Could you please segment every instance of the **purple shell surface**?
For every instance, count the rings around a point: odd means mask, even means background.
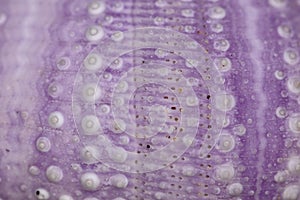
[[[0,78],[1,82],[0,99],[0,200],[205,200],[229,199],[238,200],[300,200],[300,0],[85,0],[0,0]]]

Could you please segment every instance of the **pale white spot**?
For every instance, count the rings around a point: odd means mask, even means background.
[[[157,0],[155,3],[156,6],[162,8],[160,7],[165,7],[167,4],[166,0]]]
[[[287,180],[288,176],[289,176],[289,172],[285,170],[286,171],[279,171],[274,175],[274,179],[277,183],[281,183]]]
[[[101,127],[100,123],[97,117],[98,116],[92,115],[88,115],[84,117],[83,117],[81,122],[81,126],[83,130],[86,133],[84,134],[91,135],[96,134],[97,132]]]
[[[161,192],[156,192],[154,195],[155,199],[160,200],[164,199],[165,198],[165,194]]]
[[[221,134],[219,137],[218,142],[216,146],[216,149],[219,151],[224,153],[229,152],[233,150],[235,146],[235,140],[233,136],[229,134]]]
[[[83,99],[89,102],[93,102],[99,99],[101,95],[101,91],[99,87],[98,88],[97,84],[93,83],[89,83],[89,84],[84,85],[82,91],[82,95]]]
[[[58,83],[54,82],[50,84],[49,83],[48,90],[47,89],[49,96],[54,97],[52,98],[57,98],[62,92],[63,90],[62,85],[61,85]]]
[[[280,71],[281,70],[276,70],[274,73],[275,78],[278,80],[283,80],[285,76],[284,72]]]
[[[128,180],[126,176],[122,174],[118,174],[111,176],[109,180],[110,184],[118,188],[126,188],[128,184]]]
[[[240,183],[233,183],[228,186],[227,187],[228,193],[232,196],[236,196],[240,195],[243,191],[243,185]]]
[[[283,54],[283,58],[286,63],[293,66],[294,65],[298,64],[299,62],[299,54],[297,50],[292,48],[289,48],[285,50]]]
[[[158,16],[154,18],[154,24],[160,26],[158,25],[163,25],[165,23],[165,19],[162,17]]]
[[[110,111],[110,106],[105,104],[104,104],[100,106],[100,112],[104,114],[108,114]]]
[[[0,26],[5,23],[7,19],[7,15],[4,13],[0,13]]]
[[[85,33],[85,36],[87,40],[91,42],[95,42],[101,40],[104,36],[104,31],[102,27],[100,26],[94,25],[88,28],[87,29]]]
[[[58,69],[64,71],[62,70],[66,70],[70,67],[71,63],[70,58],[66,57],[62,57],[56,62],[56,66]]]
[[[211,30],[216,33],[219,33],[223,32],[224,28],[222,24],[218,23],[214,24],[211,25]]]
[[[297,200],[299,196],[299,186],[297,185],[288,185],[290,186],[286,186],[282,194],[282,196],[283,200]]]
[[[126,161],[127,157],[127,155],[128,155],[126,150],[125,150],[121,147],[108,147],[107,150],[109,156],[111,160],[116,161],[114,162],[122,163]]]
[[[298,114],[294,114],[288,118],[288,126],[291,132],[298,134],[300,134],[300,113],[296,113]]]
[[[197,98],[194,96],[188,96],[186,99],[186,104],[189,106],[198,106],[198,102],[199,103]]]
[[[122,97],[115,97],[113,100],[113,105],[117,107],[120,107],[124,105],[124,98]]]
[[[232,67],[232,64],[230,59],[226,57],[222,57],[224,58],[217,58],[214,60],[214,64],[219,71],[221,72],[225,72],[229,71]]]
[[[36,142],[36,147],[38,151],[43,152],[49,152],[51,148],[51,144],[50,140],[46,137],[39,137]]]
[[[123,65],[123,59],[122,58],[118,58],[116,59],[112,62],[112,63],[110,67],[113,69],[120,69]]]
[[[112,77],[112,74],[110,73],[103,73],[103,78],[107,81],[111,81]]]
[[[119,93],[123,93],[127,91],[128,89],[128,83],[124,80],[121,81],[117,84],[116,89],[115,91]]]
[[[277,117],[282,119],[286,117],[287,117],[287,112],[286,108],[279,106],[281,107],[277,107],[275,113]]]
[[[215,171],[216,178],[219,180],[225,181],[229,181],[230,180],[234,177],[235,173],[235,171],[232,165],[233,164],[224,164],[219,166],[218,166]]]
[[[46,171],[46,175],[48,180],[51,182],[52,182],[56,183],[61,181],[63,177],[63,172],[60,167],[52,165],[48,167]]]
[[[88,6],[88,13],[91,15],[98,15],[104,12],[106,7],[105,2],[101,0],[102,1],[95,1],[91,2]]]
[[[90,146],[86,146],[82,148],[80,152],[81,158],[82,159],[84,163],[88,164],[92,164],[100,162],[99,161],[98,159],[100,155],[98,154],[100,154],[96,146],[94,146],[88,145]]]
[[[214,6],[216,7],[213,7],[208,10],[208,14],[210,18],[215,19],[223,19],[226,15],[226,10],[223,8],[219,6]]]
[[[244,125],[242,124],[238,124],[234,126],[232,130],[234,134],[241,136],[245,135],[246,131],[246,129]]]
[[[118,31],[116,32],[111,35],[111,39],[116,42],[119,42],[123,40],[124,38],[124,33],[122,31]]]
[[[30,174],[36,176],[40,174],[40,170],[37,166],[33,165],[31,166],[30,166],[28,170]]]
[[[158,58],[163,58],[167,56],[168,54],[168,52],[162,49],[156,49],[154,53]],[[167,69],[163,68],[160,69],[165,69],[167,72]]]
[[[277,28],[277,32],[279,35],[280,36],[283,38],[287,39],[292,37],[293,36],[293,32],[291,27],[288,25],[283,24],[283,25],[278,26]]]
[[[228,40],[224,39],[218,39],[214,41],[213,46],[215,50],[226,52],[230,47],[230,44]]]
[[[117,2],[112,5],[112,10],[115,12],[121,12],[124,8],[124,3],[122,2]]]
[[[182,173],[184,176],[194,176],[196,173],[196,171],[194,167],[192,166],[183,166]]]
[[[288,169],[291,173],[300,173],[300,157],[298,156],[292,156],[294,157],[290,157],[288,161],[287,167]]]
[[[215,98],[216,108],[221,111],[229,111],[233,109],[236,105],[236,101],[234,96],[230,94],[217,94]]]
[[[84,66],[87,70],[95,72],[95,71],[99,70],[102,66],[103,62],[102,57],[98,54],[92,53],[87,56],[87,57],[84,61]]]
[[[292,76],[294,77],[289,77],[287,81],[287,87],[289,91],[296,94],[300,94],[300,76]]]
[[[50,198],[50,194],[46,189],[42,188],[39,188],[35,190],[35,195],[38,200],[48,200]]]
[[[80,178],[80,182],[82,187],[84,188],[82,189],[89,191],[93,191],[97,190],[100,185],[100,180],[96,173],[91,172],[87,172],[87,173],[82,174]]]
[[[62,127],[62,126],[64,123],[64,117],[62,113],[57,111],[55,111],[51,113],[50,114],[48,118],[48,121],[49,125],[53,128],[58,128]]]
[[[64,195],[66,194],[62,195],[61,195],[58,200],[74,200],[72,196],[68,195]]]
[[[275,8],[284,8],[286,6],[287,2],[286,0],[268,0],[270,6],[274,7]]]
[[[182,16],[187,17],[194,17],[195,13],[196,12],[191,9],[183,9],[181,12]]]

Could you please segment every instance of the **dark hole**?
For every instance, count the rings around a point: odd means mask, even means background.
[[[147,145],[148,150],[150,147],[150,145]]]
[[[209,95],[207,95],[207,99],[210,99],[211,96]]]
[[[38,189],[36,192],[37,197],[40,193],[40,191]]]

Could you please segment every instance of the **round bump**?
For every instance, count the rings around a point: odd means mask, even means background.
[[[72,196],[68,195],[61,195],[58,200],[74,200]]]
[[[243,185],[240,183],[235,183],[231,184],[227,187],[228,193],[232,196],[236,196],[240,195],[243,191]]]
[[[104,31],[102,27],[101,26],[97,26],[95,25],[90,27],[86,30],[85,35],[86,39],[91,42],[95,42],[101,40],[104,36]]]
[[[299,186],[295,185],[288,185],[290,186],[286,186],[282,194],[282,196],[283,200],[297,200],[299,196]]]
[[[40,174],[40,170],[37,166],[31,165],[33,166],[30,166],[28,170],[30,174],[36,176]]]
[[[93,164],[99,162],[98,160],[99,156],[99,152],[96,146],[86,146],[82,148],[80,152],[81,157],[84,163],[89,164]]]
[[[281,183],[287,180],[289,173],[288,171],[279,171],[274,175],[274,179],[277,183]]]
[[[100,113],[104,114],[108,114],[110,111],[110,106],[105,104],[103,104],[102,106],[101,104],[99,111],[100,109]]]
[[[291,132],[298,134],[300,134],[300,114],[298,113],[296,114],[295,114],[289,117],[288,122],[288,126]]]
[[[112,63],[110,67],[113,69],[120,69],[123,65],[123,59],[122,58],[118,58],[116,59],[112,62]]]
[[[87,56],[87,57],[84,61],[84,66],[87,70],[95,72],[93,71],[95,71],[99,70],[102,66],[103,62],[102,57],[98,54],[92,53]]]
[[[123,80],[119,82],[116,87],[116,92],[121,93],[123,93],[127,91],[128,89],[128,83],[124,80]]]
[[[82,94],[83,99],[89,102],[93,102],[99,99],[101,95],[101,91],[99,87],[95,84],[93,83],[89,83],[91,84],[87,84],[83,87]]]
[[[163,17],[158,16],[154,18],[154,24],[160,26],[158,25],[163,25],[165,22]]]
[[[112,74],[110,73],[103,73],[103,76],[102,76],[104,80],[109,81],[113,80],[112,79]]]
[[[300,173],[300,157],[296,156],[294,156],[290,158],[287,165],[288,170],[292,173]]]
[[[188,96],[186,99],[186,104],[189,106],[198,106],[198,102],[199,103],[197,98],[193,96]]]
[[[50,198],[50,194],[46,189],[42,188],[37,188],[39,189],[36,189],[34,193],[35,193],[36,198],[39,200],[48,200]]]
[[[155,4],[156,6],[161,8],[166,6],[168,3],[167,4],[166,0],[158,0],[154,2],[156,3]]]
[[[100,180],[96,173],[91,172],[87,172],[87,173],[82,174],[80,178],[80,182],[82,187],[84,188],[82,189],[89,191],[93,191],[97,190],[100,185]]]
[[[124,33],[120,31],[118,31],[116,32],[111,35],[111,39],[116,42],[119,42],[123,40],[124,38]]]
[[[213,46],[215,50],[226,52],[230,47],[230,44],[228,40],[224,39],[218,39],[214,41]]]
[[[232,130],[234,134],[239,135],[237,136],[242,136],[246,134],[246,129],[244,125],[242,124],[238,124],[234,126]]]
[[[289,91],[296,94],[300,94],[300,78],[299,76],[295,76],[293,77],[289,77],[287,81],[287,87]]]
[[[233,136],[229,134],[223,134],[219,136],[219,139],[217,144],[216,147],[217,150],[223,153],[225,153],[229,152],[233,150],[235,146],[235,140]]]
[[[278,80],[283,80],[285,76],[284,72],[278,70],[277,69],[274,73],[275,78]]]
[[[71,63],[70,58],[66,57],[61,57],[56,63],[56,67],[60,70],[62,70],[60,71],[66,70],[70,67]]]
[[[99,130],[101,126],[99,121],[97,117],[98,116],[92,115],[88,115],[84,117],[83,117],[81,122],[81,126],[85,134],[90,135],[96,134],[98,130]]]
[[[284,8],[285,7],[287,3],[286,0],[268,0],[269,5],[275,8]]]
[[[112,5],[112,10],[115,12],[121,12],[124,8],[124,3],[122,2],[117,2]]]
[[[52,182],[56,183],[61,181],[63,177],[63,173],[60,167],[52,165],[48,167],[46,171],[46,175],[48,180],[51,182]]]
[[[232,110],[235,106],[236,105],[236,101],[234,96],[230,94],[218,94],[215,98],[216,108],[221,111],[228,111]]]
[[[284,25],[286,24],[282,25],[281,25],[277,27],[277,31],[278,35],[282,37],[283,38],[287,39],[292,37],[293,36],[293,32],[291,27],[288,25]]]
[[[47,91],[49,95],[50,96],[54,98],[56,98],[62,93],[63,89],[61,85],[55,82],[51,83],[48,87],[48,90]]]
[[[208,11],[208,16],[213,19],[221,19],[225,18],[226,14],[226,10],[223,8],[219,6],[217,6],[210,8]]]
[[[196,12],[191,9],[185,9],[181,11],[182,16],[187,17],[194,17],[195,13]]]
[[[50,140],[46,137],[39,137],[36,142],[36,147],[38,151],[43,152],[49,152],[51,148],[51,144]]]
[[[185,176],[194,176],[196,173],[196,171],[194,167],[192,166],[185,166],[182,170],[182,174]]]
[[[128,154],[126,150],[125,150],[121,147],[108,147],[106,151],[108,152],[108,154],[109,158],[115,162],[120,163],[122,163],[126,161]]]
[[[289,48],[285,50],[283,54],[283,60],[288,64],[293,66],[294,65],[298,64],[299,62],[299,54],[296,49],[290,48]]]
[[[110,184],[118,188],[126,188],[128,184],[128,180],[126,176],[122,174],[118,174],[111,176],[109,180]]]
[[[88,6],[88,13],[91,15],[98,15],[104,12],[106,7],[105,2],[103,1],[95,1],[91,2]]]
[[[223,32],[224,28],[222,24],[218,23],[214,24],[211,25],[211,30],[216,33],[219,33]]]
[[[114,120],[114,121],[112,125],[112,131],[115,133],[119,133],[117,134],[124,132],[126,129],[126,123],[121,119],[118,119]]]
[[[58,128],[62,127],[62,126],[64,123],[64,117],[62,113],[58,111],[55,111],[51,113],[50,114],[48,118],[48,121],[49,125],[53,128]]]
[[[218,166],[215,171],[216,177],[219,180],[223,181],[227,181],[231,180],[234,176],[235,175],[235,171],[232,165],[230,164],[224,164],[219,166]]]
[[[285,108],[283,107],[277,107],[275,113],[277,117],[282,119],[286,117],[287,117],[287,112]]]
[[[221,72],[227,72],[232,68],[232,64],[230,59],[226,57],[222,58],[216,58],[214,61],[214,63],[217,69]]]

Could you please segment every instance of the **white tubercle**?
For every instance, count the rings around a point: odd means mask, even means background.
[[[216,108],[221,111],[225,111],[224,112],[232,110],[236,105],[236,101],[234,96],[230,94],[217,94],[215,98]]]
[[[62,113],[58,111],[55,111],[51,113],[50,114],[48,118],[48,121],[49,125],[53,128],[58,128],[62,127],[62,126],[64,123],[64,117]]]
[[[96,173],[91,172],[87,172],[87,173],[82,174],[80,178],[80,182],[84,190],[90,191],[94,191],[97,190],[100,185],[100,180]]]
[[[47,92],[48,92],[49,96],[52,96],[50,97],[56,98],[62,93],[63,89],[62,85],[56,82],[51,83],[49,84]]]
[[[287,3],[287,1],[285,0],[268,0],[269,5],[275,8],[279,8],[280,9],[285,7]]]
[[[108,114],[110,111],[110,106],[105,104],[103,104],[102,106],[101,104],[99,111],[100,109],[100,113],[104,114]]]
[[[186,103],[187,105],[192,107],[193,106],[198,106],[198,102],[199,103],[197,98],[194,96],[189,96],[187,97],[186,98]]]
[[[154,195],[154,196],[156,200],[160,200],[165,199],[165,195],[166,197],[165,193],[161,192],[156,192]]]
[[[287,112],[286,108],[279,106],[278,108],[277,106],[275,113],[277,117],[282,119],[286,117],[287,117]]]
[[[233,136],[229,134],[221,134],[219,137],[218,142],[216,148],[219,151],[224,153],[229,152],[233,150],[235,146],[235,140]]]
[[[286,77],[285,76],[284,72],[280,71],[281,70],[276,70],[274,73],[275,78],[278,80],[282,80]]]
[[[102,1],[95,1],[91,2],[88,6],[88,13],[91,15],[98,15],[104,12],[106,7],[105,2],[101,0]]]
[[[297,185],[288,185],[290,186],[286,186],[282,194],[282,196],[283,200],[297,200],[299,196],[299,191],[300,193],[299,186]]]
[[[66,57],[61,57],[61,58],[57,60],[56,65],[57,68],[62,71],[65,70],[66,70],[70,67],[71,63],[70,58]]]
[[[283,60],[288,64],[292,66],[298,64],[300,59],[299,58],[299,54],[297,50],[293,48],[288,48],[284,51],[283,56]]]
[[[101,91],[99,87],[98,87],[96,83],[91,83],[84,85],[82,92],[82,95],[83,99],[89,102],[91,102],[95,101],[99,99],[101,95]]]
[[[300,76],[292,76],[294,77],[289,77],[287,81],[287,87],[289,91],[296,94],[300,94]]]
[[[291,115],[288,119],[288,126],[291,132],[298,134],[300,134],[300,113],[298,113]]]
[[[226,10],[223,8],[219,6],[214,6],[216,7],[213,7],[209,9],[208,10],[208,16],[213,19],[221,19],[225,18],[226,14]]]
[[[96,146],[89,145],[84,147],[83,147],[80,152],[81,158],[82,159],[84,163],[89,164],[93,164],[99,162],[100,153],[99,152]]]
[[[46,173],[47,179],[51,182],[52,182],[56,183],[61,181],[63,177],[63,173],[60,167],[52,165],[50,166],[46,169]]]
[[[121,93],[123,93],[127,91],[129,86],[128,87],[128,83],[125,81],[123,80],[119,82],[116,87],[116,92]]]
[[[118,58],[116,59],[111,63],[110,67],[113,69],[120,69],[123,65],[123,59],[122,58]]]
[[[182,173],[184,176],[194,176],[196,173],[196,171],[194,167],[192,166],[183,166]]]
[[[243,185],[240,183],[233,183],[228,186],[227,187],[228,193],[232,196],[236,196],[240,195],[243,191]]]
[[[284,25],[280,25],[277,27],[277,31],[278,35],[282,37],[283,38],[287,39],[292,37],[293,36],[293,32],[291,27],[288,25],[282,24]]]
[[[94,25],[88,28],[87,29],[85,33],[85,36],[87,40],[91,42],[95,42],[101,40],[104,36],[104,31],[102,27],[98,25]]]
[[[238,124],[234,126],[232,130],[234,134],[239,135],[237,136],[242,136],[246,134],[246,127],[242,124]]]
[[[213,24],[211,26],[211,30],[216,33],[220,33],[223,32],[224,28],[222,24],[218,23]]]
[[[72,196],[64,194],[65,195],[61,195],[58,200],[74,200]]]
[[[38,200],[48,200],[50,198],[50,194],[46,189],[42,188],[39,188],[35,190],[35,195]]]
[[[232,64],[230,59],[226,57],[222,57],[224,58],[216,58],[214,61],[214,63],[217,69],[221,72],[227,72],[232,68]]]
[[[274,175],[274,179],[277,183],[281,183],[287,180],[288,176],[289,176],[289,172],[286,170],[284,171],[279,171]]]
[[[104,77],[102,78],[106,81],[111,81],[112,79],[112,74],[107,72],[104,72],[102,77]]]
[[[123,40],[124,38],[124,33],[122,31],[119,31],[115,32],[111,35],[111,39],[116,42],[119,42]]]
[[[37,166],[33,165],[31,166],[30,166],[28,170],[30,174],[36,176],[40,174],[40,170]]]
[[[154,18],[154,24],[160,26],[158,25],[163,25],[165,22],[165,18],[161,17],[162,16],[158,16]]]
[[[110,184],[118,188],[126,188],[128,184],[128,180],[126,176],[122,174],[118,174],[111,176],[109,180]]]
[[[191,9],[184,9],[181,11],[181,15],[185,17],[194,17],[195,13],[195,11]]]
[[[215,50],[226,52],[230,47],[230,44],[228,40],[224,39],[218,39],[214,41],[213,46]]]
[[[128,154],[126,150],[121,147],[107,147],[106,151],[107,151],[109,158],[115,162],[120,163],[122,163],[126,161]]]
[[[116,119],[112,124],[112,131],[115,133],[121,133],[125,131],[126,129],[126,123],[121,119]]]
[[[219,165],[216,169],[215,171],[216,177],[218,180],[224,181],[228,181],[231,180],[234,176],[235,175],[235,171],[232,165],[233,164],[222,164],[224,165]]]
[[[290,158],[289,159],[287,166],[288,170],[292,173],[299,173],[300,175],[300,157],[298,156],[294,156]]]
[[[111,8],[114,12],[121,12],[124,8],[124,3],[120,1],[115,3],[114,3]]]
[[[92,53],[88,55],[84,61],[84,66],[87,70],[95,72],[96,71],[102,68],[103,63],[103,59],[102,58],[99,54],[93,53]]]
[[[38,151],[43,152],[49,152],[51,148],[51,144],[50,140],[46,137],[39,137],[36,142],[36,147]]]
[[[97,132],[101,127],[100,123],[97,117],[98,116],[92,115],[88,115],[84,117],[83,118],[81,122],[81,126],[86,135],[92,135],[97,134]]]

